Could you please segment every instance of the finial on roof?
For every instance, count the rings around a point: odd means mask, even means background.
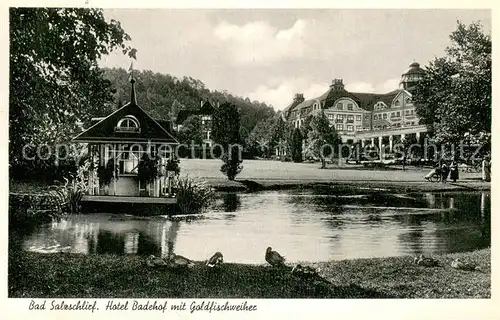
[[[132,60],[129,70],[130,77],[129,75],[129,80],[131,84],[131,98],[130,103],[133,104],[137,105],[136,98],[135,87],[135,83],[136,81],[133,76],[133,62]]]

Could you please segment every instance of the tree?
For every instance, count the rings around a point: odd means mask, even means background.
[[[310,124],[313,117],[313,115],[312,114],[308,114],[305,118],[303,123],[301,127],[301,132],[303,137],[307,137],[309,132],[310,130],[311,132],[311,126]]]
[[[137,100],[140,106],[155,118],[174,120],[176,124],[182,124],[186,117],[177,117],[181,111],[187,113],[197,111],[200,107],[200,101],[213,101],[228,102],[234,104],[240,112],[240,133],[242,140],[247,137],[247,133],[251,133],[256,124],[275,115],[274,110],[269,106],[264,103],[259,102],[217,91],[211,91],[204,85],[202,81],[188,77],[184,77],[180,79],[168,74],[157,73],[147,70],[134,72],[136,79],[136,90]],[[128,75],[126,70],[121,68],[117,69],[104,69],[106,78],[111,82],[113,88],[117,88],[114,97],[115,101],[123,101],[128,102],[130,97],[130,84],[128,81]]]
[[[290,123],[285,120],[282,113],[277,113],[272,122],[271,134],[269,146],[272,151],[278,150],[278,157],[283,160],[288,160],[291,153],[291,144],[292,140],[293,128]]]
[[[200,116],[196,115],[192,115],[183,122],[181,127],[178,132],[179,142],[190,145],[192,141],[197,145],[201,145],[203,142],[203,138],[202,121]]]
[[[270,117],[259,122],[253,129],[250,133],[246,140],[246,145],[252,154],[262,157],[266,158],[270,157],[273,151],[271,145],[272,130],[274,125],[274,119]]]
[[[82,121],[88,124],[92,116],[105,115],[112,107],[111,83],[104,78],[97,62],[101,57],[117,49],[135,59],[136,50],[125,44],[131,39],[124,31],[118,21],[113,20],[106,22],[102,10],[78,8],[10,8],[10,35],[9,132],[10,136],[9,151],[9,160],[12,174],[32,171],[47,163],[27,160],[23,155],[23,150],[31,155],[38,146],[45,144],[52,146],[66,142],[76,133],[77,127],[76,123]],[[26,151],[24,146],[31,146]]]
[[[417,140],[415,135],[407,135],[403,140],[394,141],[396,159],[397,158],[402,160],[402,169],[405,170],[408,159],[412,159],[416,158],[420,156],[421,158],[423,151],[423,145],[419,144]]]
[[[311,129],[308,134],[308,149],[314,156],[318,157],[321,161],[321,169],[324,169],[326,166],[326,157],[333,154],[336,146],[337,146],[339,141],[339,137],[337,133],[334,128],[330,126],[329,122],[325,114],[322,111],[317,114],[313,116],[310,123]]]
[[[413,97],[417,113],[423,123],[428,125],[437,142],[443,144],[455,144],[466,137],[488,137],[491,132],[491,36],[483,33],[482,26],[477,22],[467,26],[458,21],[457,29],[450,34],[451,46],[446,48],[446,56],[438,58],[430,62],[423,80],[419,82]]]
[[[228,103],[222,103],[217,109],[213,116],[212,129],[212,134],[214,142],[222,146],[224,153],[222,158],[223,164],[221,170],[232,182],[238,173],[239,174],[243,168],[241,164],[243,161],[241,155],[242,149],[240,134],[240,113],[234,104]]]
[[[302,156],[302,134],[300,129],[298,128],[294,128],[293,132],[292,137],[291,147],[292,161],[298,163],[303,161]]]

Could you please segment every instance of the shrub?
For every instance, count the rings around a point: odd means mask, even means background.
[[[237,154],[233,153],[233,156],[229,157],[227,153],[222,157],[222,159],[223,163],[220,170],[223,174],[227,176],[230,181],[233,181],[238,174],[242,171],[243,167],[242,164],[241,166],[242,161]]]
[[[166,166],[166,170],[169,171],[174,171],[176,176],[180,174],[180,169],[179,162],[180,162],[178,159],[174,158],[170,159],[168,159]]]
[[[87,160],[84,164],[78,167],[76,174],[71,176],[71,180],[64,178],[65,184],[61,186],[50,186],[49,196],[54,207],[61,213],[77,213],[81,211],[81,200],[84,194],[86,194],[88,190],[88,175],[90,164]]]
[[[213,189],[206,185],[204,181],[195,180],[187,176],[182,177],[175,177],[174,184],[177,195],[177,204],[182,214],[192,214],[201,212],[211,204],[214,198],[214,193]]]
[[[99,166],[97,171],[99,182],[102,185],[108,185],[112,182],[114,178],[118,179],[118,175],[116,173],[116,178],[114,173],[119,170],[118,169],[118,165],[114,159],[109,159],[106,165],[107,166]]]

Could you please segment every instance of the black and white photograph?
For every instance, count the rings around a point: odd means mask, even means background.
[[[78,6],[9,6],[5,29],[8,34],[8,85],[5,150],[8,155],[8,196],[7,295],[33,317],[43,310],[96,312],[124,310],[183,315],[205,312],[212,315],[266,312],[257,301],[337,299],[492,299],[492,280],[492,154],[492,8],[237,8],[112,8],[82,1]]]

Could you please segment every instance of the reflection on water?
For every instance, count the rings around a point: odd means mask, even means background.
[[[282,253],[290,261],[318,261],[339,259],[466,251],[490,246],[490,192],[472,193],[377,194],[357,194],[336,196],[331,189],[310,191],[283,191],[242,194],[229,193],[221,194],[214,208],[209,212],[197,218],[178,218],[171,220],[164,217],[141,218],[132,216],[107,214],[79,215],[41,227],[27,237],[23,244],[25,249],[40,252],[63,252],[159,255],[164,257],[174,252],[196,260],[203,260],[217,251],[222,251],[226,262],[263,263],[265,247],[271,246]]]

